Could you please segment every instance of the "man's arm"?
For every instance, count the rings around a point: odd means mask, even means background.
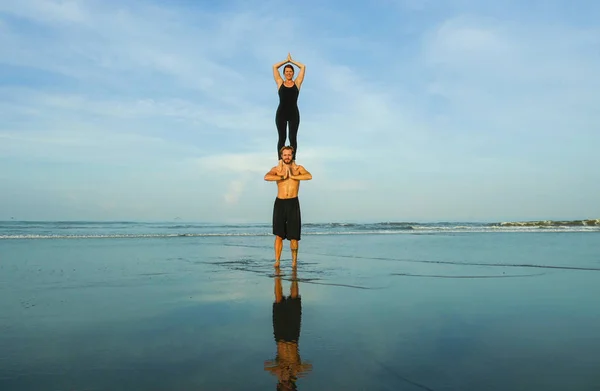
[[[296,166],[298,175],[290,175],[291,180],[292,179],[299,180],[311,180],[312,178],[312,174],[306,170],[303,166],[299,165],[297,167]]]
[[[286,174],[282,175],[278,173],[278,167],[276,166],[271,169],[266,175],[265,173],[264,180],[267,181],[277,181],[285,179],[288,176],[284,175]]]

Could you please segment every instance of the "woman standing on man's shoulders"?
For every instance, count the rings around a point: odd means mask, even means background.
[[[289,135],[290,145],[294,148],[293,159],[296,160],[297,142],[297,136],[300,120],[299,110],[297,104],[300,89],[304,79],[305,69],[305,65],[293,60],[288,52],[288,56],[286,60],[273,65],[273,72],[275,80],[277,84],[279,99],[279,105],[277,109],[275,121],[279,137],[277,147],[278,160],[281,159],[279,152],[284,145],[287,137],[287,128],[289,123]],[[300,72],[294,81],[293,77],[295,73],[293,66],[286,63],[290,63],[300,68]],[[283,73],[284,77],[283,79],[279,73],[279,68],[285,64]]]

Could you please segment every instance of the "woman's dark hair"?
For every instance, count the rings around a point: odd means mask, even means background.
[[[295,72],[295,71],[292,65],[288,64],[286,65],[285,65],[284,70],[285,72],[285,69],[289,68],[293,71],[291,72]]]

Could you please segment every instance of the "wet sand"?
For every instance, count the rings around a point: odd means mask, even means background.
[[[291,269],[289,247],[285,242],[280,272],[273,268],[272,238],[213,238],[76,240],[4,242],[0,270],[0,390],[276,390],[278,382],[299,390],[598,390],[600,357],[598,297],[600,293],[600,266],[582,243],[592,243],[592,237],[567,237],[557,249],[556,238],[531,236],[525,240],[491,234],[479,236],[364,236],[314,237],[301,241],[297,271]]]

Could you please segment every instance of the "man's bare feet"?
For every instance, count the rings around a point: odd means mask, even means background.
[[[276,269],[280,267],[280,261],[277,260],[274,265],[274,269],[275,267]]]

